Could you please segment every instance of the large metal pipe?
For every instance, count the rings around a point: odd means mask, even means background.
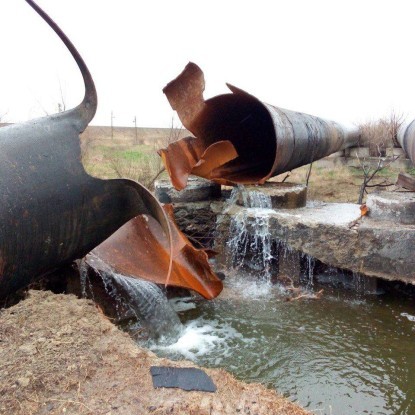
[[[171,274],[173,284],[194,289],[209,299],[218,295],[222,288],[221,281],[212,273],[205,253],[191,249],[183,238],[175,231],[175,260],[173,264],[173,246],[170,219],[152,194],[139,183],[127,179],[102,180],[91,177],[85,172],[82,163],[79,137],[93,117],[97,106],[97,97],[92,77],[78,52],[60,28],[31,0],[26,0],[54,30],[65,44],[76,61],[84,78],[85,96],[81,104],[72,110],[23,123],[0,128],[0,299],[25,286],[36,277],[52,271],[83,256],[103,242],[97,249],[99,254],[111,263],[115,270],[121,270],[130,276],[145,278],[162,283],[167,283]],[[152,217],[152,228],[145,226]],[[112,239],[106,239],[121,227]],[[149,215],[140,219],[137,215]]]
[[[415,119],[411,123],[402,124],[398,130],[398,134],[397,135],[398,141],[411,160],[414,165],[415,163]]]
[[[229,84],[230,93],[217,96],[205,101],[203,95],[205,85],[203,71],[193,63],[189,63],[181,74],[163,89],[173,109],[176,110],[184,126],[196,136],[182,139],[159,151],[174,186],[178,189],[185,188],[188,174],[193,174],[225,184],[261,184],[271,177],[307,164],[343,149],[357,144],[359,137],[358,128],[346,128],[338,123],[310,115],[280,108],[261,102],[255,97]]]
[[[85,87],[85,98],[76,108],[57,114],[0,128],[0,192],[1,196],[0,213],[0,299],[25,286],[37,276],[44,274],[85,255],[129,220],[139,214],[146,213],[158,219],[166,234],[170,236],[170,227],[168,219],[162,208],[149,191],[139,184],[130,180],[101,180],[90,177],[84,170],[82,163],[79,137],[95,114],[97,103],[97,95],[92,78],[86,65],[76,49],[67,37],[51,18],[31,0],[26,0],[58,35],[74,58],[83,76]]]

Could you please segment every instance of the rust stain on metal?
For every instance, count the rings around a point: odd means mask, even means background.
[[[86,260],[90,266],[95,267],[92,258],[96,256],[110,266],[114,271],[123,275],[141,278],[161,284],[165,284],[170,260],[169,245],[166,235],[158,222],[150,216],[140,215],[128,222],[91,252],[92,256],[87,256]],[[208,254],[202,250],[194,248],[190,242],[177,227],[174,221],[172,208],[169,204],[164,207],[168,215],[172,232],[173,250],[173,264],[168,283],[170,285],[192,289],[208,299],[215,298],[222,290],[223,286],[221,281],[212,271],[208,261]]]
[[[263,184],[268,178],[312,162],[340,150],[357,144],[359,136],[358,128],[348,129],[333,121],[326,120],[310,115],[283,109],[263,103],[253,96],[229,84],[230,92],[204,101],[203,92],[205,87],[203,71],[193,63],[189,63],[181,74],[163,89],[173,109],[176,110],[183,124],[196,137],[188,137],[180,140],[159,151],[174,186],[179,190],[185,188],[189,174],[194,174],[224,184]]]

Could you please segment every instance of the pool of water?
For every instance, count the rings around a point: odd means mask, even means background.
[[[326,288],[322,298],[317,300],[305,299],[294,301],[286,301],[287,293],[277,286],[250,281],[248,277],[237,276],[226,279],[224,292],[214,301],[206,301],[189,298],[171,300],[184,324],[182,335],[177,342],[169,346],[163,346],[150,342],[145,344],[158,354],[175,359],[189,359],[203,366],[225,368],[243,381],[261,383],[280,392],[285,396],[317,414],[338,414],[347,415],[366,414],[415,415],[415,304],[409,299],[398,299],[388,295],[358,295],[345,291]]]

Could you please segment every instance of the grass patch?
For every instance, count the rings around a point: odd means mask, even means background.
[[[101,140],[87,143],[83,143],[83,153],[82,158],[85,169],[92,176],[105,179],[120,178],[128,178],[139,182],[145,186],[151,189],[155,178],[159,175],[163,167],[161,159],[158,155],[156,146],[146,145],[133,145],[120,141]]]
[[[406,170],[408,171],[405,171],[410,175],[415,177],[415,167],[414,168],[410,168]]]
[[[318,166],[313,167],[309,181],[308,196],[308,200],[317,200],[329,202],[338,202],[357,203],[359,195],[359,190],[363,180],[363,173],[360,167],[349,166],[341,165],[343,166],[323,167]],[[374,183],[380,183],[386,180],[390,183],[395,183],[399,174],[400,170],[392,165],[379,172],[374,180]],[[309,166],[303,166],[292,171],[290,175],[286,180],[287,182],[298,183],[305,183]],[[389,187],[381,188],[368,188],[369,193],[376,191],[386,190],[390,189]],[[285,173],[272,179],[272,181],[281,181],[287,174]],[[415,176],[415,167],[412,172]]]

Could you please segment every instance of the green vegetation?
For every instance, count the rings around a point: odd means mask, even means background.
[[[122,177],[131,179],[139,182],[147,187],[151,188],[155,179],[161,174],[164,169],[160,157],[158,156],[156,146],[144,145],[130,145],[127,143],[116,141],[102,140],[97,142],[83,143],[83,163],[87,172],[93,176],[103,178],[118,178]]]
[[[411,168],[410,167],[407,171],[408,175],[409,173],[410,175],[415,177],[415,167]]]

